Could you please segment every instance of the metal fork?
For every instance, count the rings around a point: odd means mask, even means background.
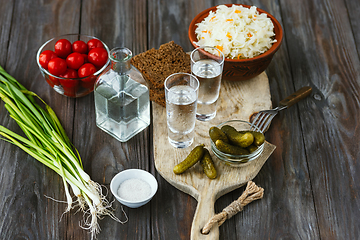
[[[263,133],[267,128],[271,122],[273,118],[277,115],[278,112],[284,109],[286,109],[308,96],[312,92],[312,88],[308,86],[305,87],[303,87],[291,95],[281,101],[280,100],[279,106],[271,110],[266,110],[258,112],[251,124],[250,130],[255,130],[253,129],[259,130]]]

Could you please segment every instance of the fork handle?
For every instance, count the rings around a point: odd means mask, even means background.
[[[294,93],[287,97],[281,101],[279,103],[280,106],[283,106],[287,108],[291,107],[293,105],[306,97],[311,94],[312,90],[312,88],[308,86],[304,86],[306,87],[303,87]]]

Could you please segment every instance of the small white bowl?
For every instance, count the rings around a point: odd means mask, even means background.
[[[137,208],[144,205],[150,201],[157,191],[158,187],[158,185],[157,181],[154,176],[150,173],[146,171],[139,169],[129,169],[127,170],[121,171],[121,172],[115,175],[111,181],[110,185],[110,189],[112,193],[118,201],[122,204],[127,206],[131,208]],[[144,181],[150,185],[151,191],[150,195],[146,198],[142,200],[138,201],[132,201],[126,200],[122,198],[118,195],[118,190],[120,186],[121,183],[129,179],[139,179]]]

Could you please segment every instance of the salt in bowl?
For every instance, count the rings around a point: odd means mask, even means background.
[[[119,202],[124,205],[131,208],[137,208],[144,205],[150,201],[157,191],[158,187],[158,183],[154,176],[150,173],[146,171],[139,169],[128,169],[121,172],[115,175],[111,181],[110,185],[110,189],[112,193]]]

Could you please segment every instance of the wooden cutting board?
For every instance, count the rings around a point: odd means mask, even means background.
[[[257,159],[242,167],[231,167],[222,163],[215,157],[211,151],[210,140],[208,133],[209,128],[227,120],[238,119],[248,121],[252,113],[271,108],[271,98],[267,74],[265,72],[250,80],[238,82],[223,81],[222,82],[216,117],[212,120],[208,122],[196,121],[194,143],[189,147],[185,149],[176,149],[169,144],[167,136],[166,109],[158,104],[153,103],[153,134],[155,166],[157,170],[163,178],[175,187],[195,198],[198,202],[192,225],[191,234],[191,239],[196,240],[209,239],[213,240],[219,238],[219,232],[218,227],[213,227],[208,235],[202,235],[200,231],[207,221],[215,214],[214,209],[215,202],[218,198],[231,191],[240,187],[255,177],[265,162],[267,158]],[[210,152],[218,173],[217,179],[210,180],[203,172],[199,162],[181,175],[173,174],[173,167],[180,162],[184,160],[191,150],[197,145],[203,143]],[[275,147],[267,142],[264,148],[263,155],[268,156],[272,153]]]

